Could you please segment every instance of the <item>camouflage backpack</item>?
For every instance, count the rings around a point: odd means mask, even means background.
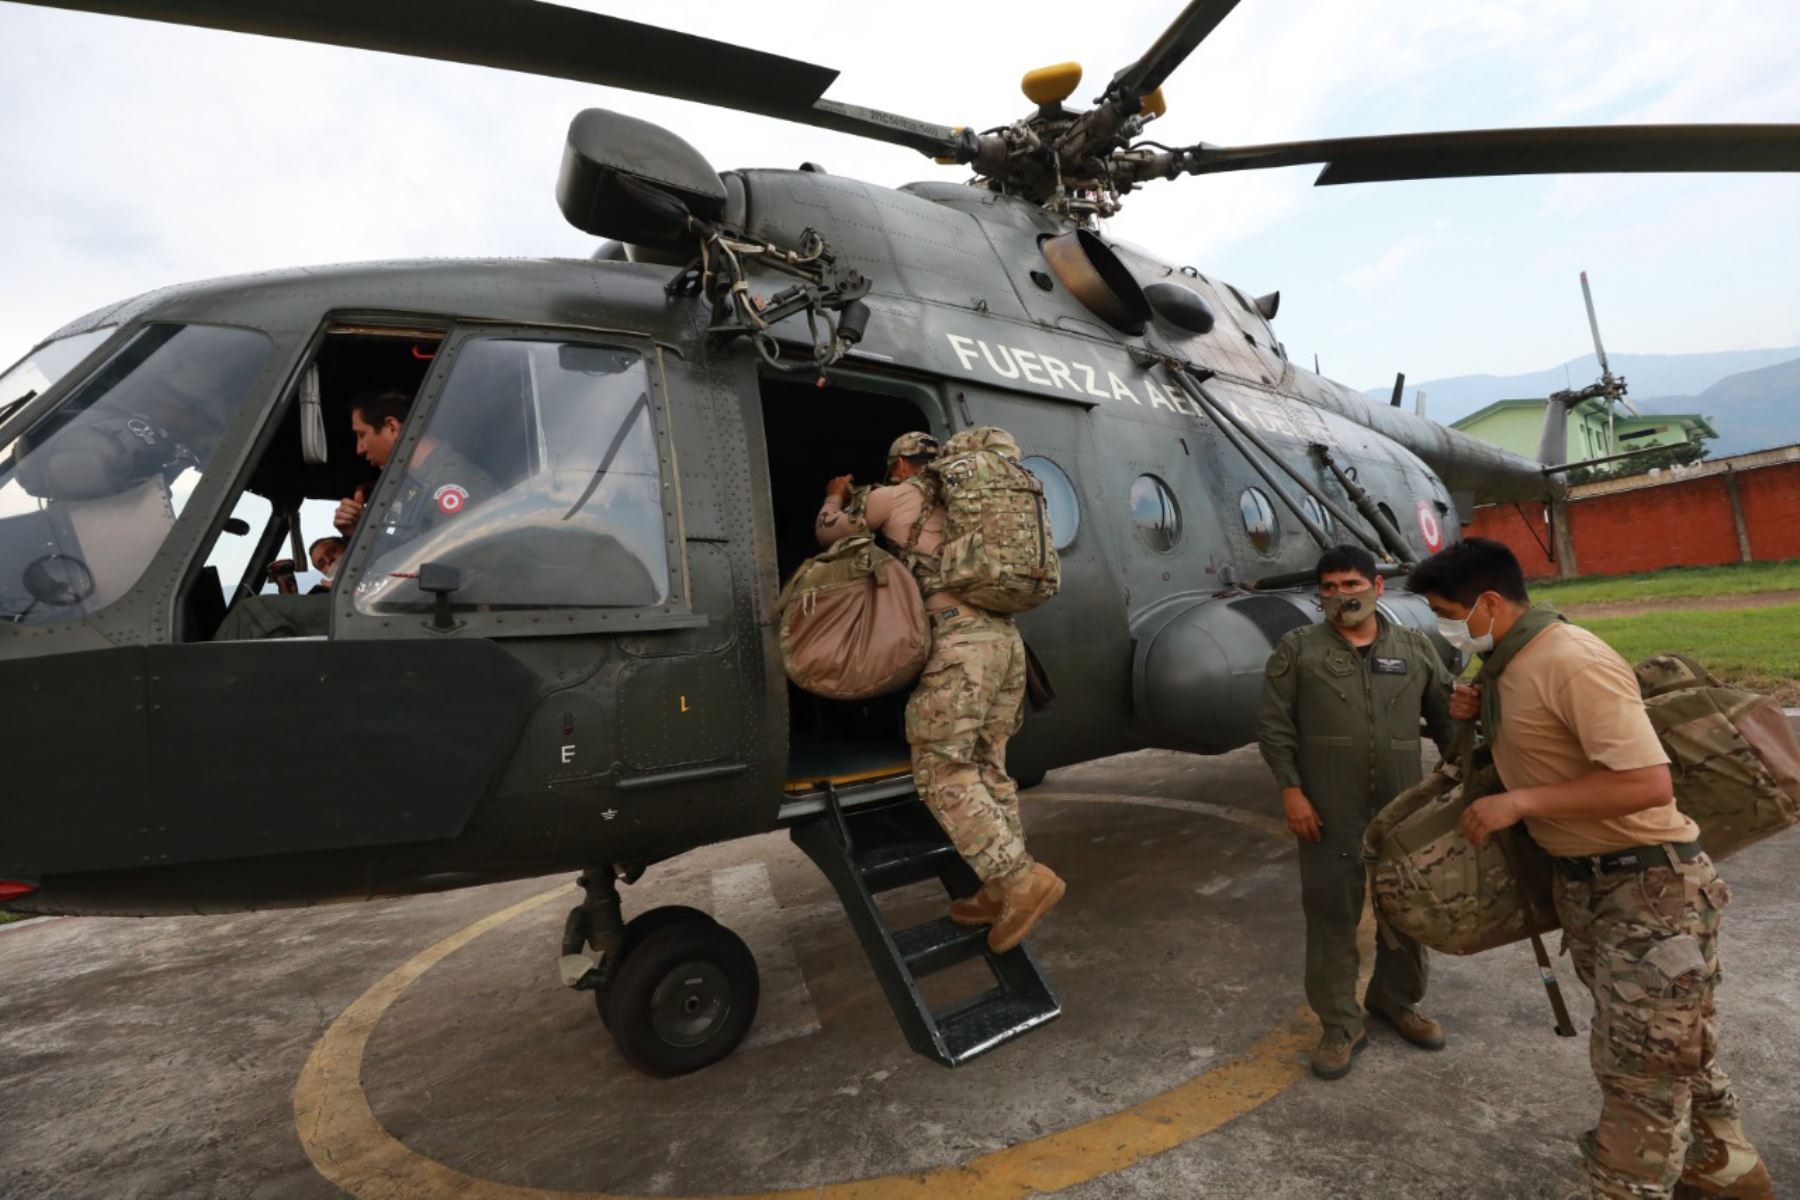
[[[1465,786],[1462,767],[1447,763],[1388,803],[1367,827],[1362,848],[1377,914],[1383,926],[1403,932],[1434,951],[1461,955],[1472,954],[1558,928],[1551,897],[1551,859],[1520,826],[1501,831],[1477,848],[1462,835],[1458,826],[1468,801],[1503,790],[1486,746],[1465,757],[1470,766]]]
[[[1800,822],[1800,750],[1783,710],[1771,699],[1743,689],[1726,686],[1687,655],[1666,652],[1647,659],[1634,668],[1649,717],[1669,758],[1677,806],[1700,826],[1700,841],[1715,862]]]
[[[1020,462],[1020,450],[1010,434],[996,427],[977,427],[952,435],[930,468],[946,511],[944,542],[940,554],[942,588],[988,611],[1011,614],[1027,611],[1056,595],[1060,587],[1060,563],[1053,543],[1042,485]]]
[[[1477,850],[1459,832],[1465,792],[1455,768],[1442,768],[1389,803],[1367,828],[1363,849],[1378,913],[1384,922],[1435,950],[1462,955],[1513,942],[1558,926],[1550,901],[1550,859],[1520,826],[1504,831]],[[1700,826],[1700,842],[1715,861],[1800,822],[1800,748],[1779,705],[1755,692],[1725,686],[1690,657],[1669,652],[1649,658],[1634,668],[1650,720],[1669,758],[1676,804]],[[1501,789],[1485,747],[1475,753],[1467,793],[1471,800]]]

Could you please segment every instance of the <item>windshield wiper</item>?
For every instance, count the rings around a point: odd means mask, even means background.
[[[32,388],[17,399],[0,407],[0,423],[2,423],[39,394],[38,390]]]
[[[649,413],[650,398],[647,392],[641,394],[623,420],[604,454],[586,488],[579,498],[563,517],[563,522],[571,519],[587,502],[597,489],[620,451],[640,415]]]

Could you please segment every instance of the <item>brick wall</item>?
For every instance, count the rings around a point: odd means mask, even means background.
[[[1717,565],[1740,561],[1741,555],[1724,472],[1587,494],[1573,493],[1568,503],[1570,530],[1580,575],[1612,575],[1651,571],[1671,566]],[[1735,470],[1741,508],[1754,560],[1800,559],[1800,461]],[[1542,504],[1479,507],[1463,533],[1502,541],[1516,553],[1529,578],[1554,578],[1560,572],[1541,547],[1552,543]]]
[[[1738,477],[1741,506],[1746,521],[1753,559],[1774,560],[1800,558],[1800,464],[1741,473]]]

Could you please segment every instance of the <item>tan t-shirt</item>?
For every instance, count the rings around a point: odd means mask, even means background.
[[[1669,762],[1646,713],[1634,674],[1624,660],[1593,633],[1568,623],[1546,629],[1519,651],[1499,677],[1500,727],[1494,738],[1495,763],[1507,789],[1530,788],[1577,780],[1602,767],[1620,772]],[[1551,855],[1569,857],[1598,854],[1640,845],[1696,840],[1699,828],[1671,803],[1614,818],[1527,817],[1530,834]]]

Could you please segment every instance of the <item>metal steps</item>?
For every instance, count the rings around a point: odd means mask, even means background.
[[[961,927],[944,916],[904,930],[889,929],[874,898],[880,893],[936,878],[950,898],[972,896],[980,884],[916,795],[846,810],[839,805],[835,791],[827,788],[825,811],[793,826],[790,836],[833,883],[906,1039],[915,1051],[948,1066],[957,1066],[1059,1016],[1061,1004],[1024,945],[999,956],[988,950],[986,928]],[[922,995],[919,980],[974,959],[984,960],[995,983],[991,988],[933,1011]]]

